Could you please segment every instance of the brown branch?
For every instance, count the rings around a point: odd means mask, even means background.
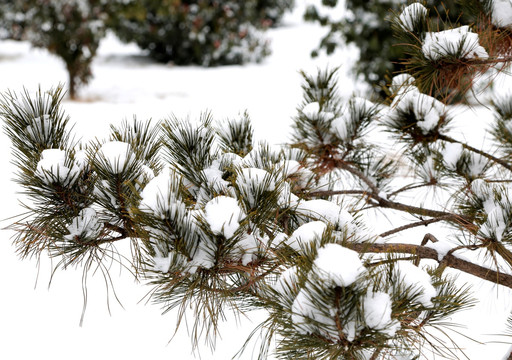
[[[367,191],[361,190],[327,190],[323,191],[317,191],[311,192],[306,194],[306,196],[313,197],[327,196],[344,195],[364,195],[368,193]]]
[[[426,226],[430,224],[442,221],[449,220],[455,220],[459,217],[458,216],[453,214],[448,214],[450,215],[446,215],[439,217],[420,221],[412,223],[402,226],[396,228],[385,232],[380,234],[379,236],[382,237],[386,237],[399,232],[412,228],[420,226]]]
[[[417,189],[422,187],[433,186],[434,184],[432,181],[430,182],[413,185],[408,185],[401,188],[393,192],[388,195],[390,197],[394,196],[402,192],[410,190]]]
[[[380,196],[380,191],[374,183],[362,172],[358,169],[343,161],[336,161],[336,167],[347,171],[367,184],[370,189],[366,194],[376,201],[380,207],[388,208],[414,214],[422,216],[427,216],[437,218],[446,217],[448,221],[454,222],[465,227],[468,231],[473,231],[475,227],[471,219],[463,215],[454,214],[449,212],[413,206],[389,200],[386,198]]]
[[[446,254],[440,261],[438,252],[435,249],[424,246],[409,244],[378,244],[355,243],[343,245],[360,253],[395,253],[412,254],[417,256],[422,259],[431,259],[436,261],[447,267],[449,267],[491,282],[511,288],[512,288],[512,275],[493,270],[459,258],[450,253]]]
[[[335,166],[338,168],[345,170],[349,172],[367,184],[372,193],[376,195],[378,195],[380,191],[372,181],[362,172],[358,169],[352,166],[346,162],[341,160],[335,162]]]
[[[440,134],[438,138],[445,141],[452,143],[456,143],[462,145],[462,147],[470,151],[478,154],[496,163],[501,165],[507,169],[511,171],[512,171],[512,166],[509,162],[505,161],[483,151],[473,147],[467,144],[457,140],[445,135]]]
[[[369,360],[377,360],[382,350],[382,348],[380,348],[376,350],[372,355]]]

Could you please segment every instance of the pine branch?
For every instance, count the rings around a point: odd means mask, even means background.
[[[449,214],[444,216],[443,216],[426,220],[424,220],[408,224],[385,232],[380,234],[379,237],[386,237],[397,233],[405,230],[420,226],[426,226],[430,224],[442,221],[452,221],[459,218],[459,216],[454,214]]]
[[[511,288],[512,288],[512,275],[490,269],[468,261],[459,258],[452,254],[446,254],[441,260],[438,253],[435,249],[425,246],[409,244],[376,244],[354,243],[352,244],[345,244],[345,246],[360,253],[365,253],[412,254],[422,259],[429,259],[434,260],[443,265],[491,282]]]
[[[463,215],[453,214],[453,213],[414,206],[388,200],[379,195],[380,191],[372,181],[361,171],[346,162],[340,161],[336,161],[336,167],[347,171],[363,181],[371,189],[367,194],[378,203],[377,205],[384,208],[388,208],[422,216],[428,216],[436,218],[442,218],[451,219],[451,221],[461,225],[470,230],[474,230],[474,226],[471,219]],[[317,195],[322,195],[324,192],[316,192]],[[330,192],[325,193],[329,194]]]
[[[501,165],[505,168],[511,171],[512,171],[512,164],[504,160],[494,157],[494,156],[483,151],[475,148],[463,142],[454,139],[446,135],[440,134],[439,135],[438,139],[446,141],[452,143],[456,143],[462,145],[462,147],[470,151],[480,155],[496,163]]]

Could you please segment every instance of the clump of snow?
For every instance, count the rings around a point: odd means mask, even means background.
[[[418,94],[414,113],[415,112],[416,116],[420,119],[416,124],[421,128],[423,133],[427,134],[434,129],[437,125],[441,117],[445,111],[444,105],[440,102],[434,98],[424,94]]]
[[[210,168],[203,169],[201,172],[205,179],[206,179],[207,185],[213,189],[218,192],[222,192],[227,187],[229,183],[223,179],[222,180],[223,172],[217,168],[213,167],[208,167]]]
[[[426,247],[431,248],[437,251],[438,255],[438,261],[442,261],[443,259],[447,254],[447,253],[456,247],[456,245],[448,242],[446,241],[440,241],[442,240],[435,242],[430,242],[425,245]]]
[[[177,182],[176,176],[169,168],[165,168],[160,174],[149,181],[146,185],[141,193],[141,199],[142,197],[140,208],[143,210],[152,212],[158,216],[163,216],[169,210],[171,206],[178,206],[183,207],[182,202],[177,199],[174,192],[177,187],[176,181]]]
[[[147,179],[153,179],[155,176],[155,172],[148,166],[144,164],[141,165],[142,175]]]
[[[477,179],[471,182],[471,190],[474,194],[481,202],[483,206],[483,209],[487,215],[487,218],[484,224],[480,227],[480,232],[484,237],[491,238],[501,241],[502,238],[507,227],[507,214],[501,202],[495,198],[495,194],[492,187],[483,180],[481,179]],[[505,188],[505,192],[508,193],[508,192]]]
[[[369,100],[361,97],[355,96],[350,99],[348,103],[349,107],[350,107],[356,111],[361,113],[366,111],[375,107],[375,104]]]
[[[295,160],[285,159],[287,160],[281,160],[278,165],[282,172],[284,178],[290,178],[300,186],[303,187],[307,186],[315,176],[312,171],[306,168],[301,166],[299,162]]]
[[[412,110],[417,120],[417,125],[425,135],[434,130],[442,116],[446,114],[446,109],[443,103],[432,97],[422,93],[414,86],[408,86],[405,92],[400,93],[394,99],[391,105],[392,110],[391,110],[390,115],[394,115],[395,110],[396,111],[408,112]]]
[[[400,23],[405,30],[412,32],[414,31],[414,25],[418,23],[421,18],[425,18],[427,15],[427,10],[422,4],[418,3],[413,3],[403,9],[399,17]]]
[[[97,237],[101,231],[102,226],[98,219],[96,211],[92,208],[88,207],[81,210],[78,214],[71,222],[67,227],[69,234],[65,235],[65,238],[70,241],[73,241],[76,237],[84,239],[91,239]]]
[[[482,234],[488,238],[494,238],[498,241],[501,242],[504,233],[507,227],[507,218],[501,206],[497,205],[490,211],[488,213],[487,219],[485,223],[481,226],[480,231]]]
[[[317,258],[314,261],[314,270],[320,279],[337,286],[347,287],[354,283],[358,278],[366,272],[357,252],[344,247],[338,244],[327,244],[318,250]]]
[[[363,116],[368,113],[369,110],[375,108],[375,105],[369,100],[358,97],[352,97],[344,108],[341,116],[333,116],[330,118],[331,122],[330,124],[331,130],[342,142],[350,142],[355,134],[357,124]]]
[[[341,116],[334,118],[331,124],[331,130],[338,138],[344,142],[348,141],[350,138],[351,132],[350,134],[349,127],[352,121],[350,115],[347,110]]]
[[[115,141],[110,141],[102,145],[98,152],[105,160],[107,165],[112,173],[117,174],[121,173],[134,159],[134,155],[132,152],[130,144],[125,142]]]
[[[405,91],[408,87],[413,85],[415,81],[414,77],[406,73],[402,73],[402,74],[397,75],[392,78],[392,82],[390,88],[391,92],[394,94]]]
[[[81,169],[83,169],[88,163],[88,159],[87,152],[84,150],[77,150],[76,152],[75,150],[74,158],[76,165]]]
[[[448,169],[455,170],[456,170],[457,164],[462,155],[463,151],[463,147],[461,144],[457,143],[446,143],[444,149],[442,153],[443,157],[443,161]]]
[[[257,194],[261,193],[261,191],[274,191],[276,188],[276,183],[271,174],[266,171],[262,169],[256,168],[243,168],[237,177],[236,182],[239,188],[246,197],[251,207],[252,206],[256,206],[256,200]]]
[[[471,182],[471,191],[477,196],[482,198],[490,196],[489,195],[489,187],[485,180],[481,179],[476,179]]]
[[[320,221],[312,221],[301,226],[295,230],[292,235],[284,242],[289,246],[296,251],[300,251],[305,245],[321,238],[324,232],[327,228],[327,226],[324,222]]]
[[[241,219],[243,218],[243,213],[238,204],[237,200],[233,198],[225,196],[218,196],[211,200],[205,205],[204,212],[205,213],[204,217],[211,229],[213,233],[224,236],[226,238],[231,238],[239,227]]]
[[[485,157],[479,154],[474,153],[470,153],[469,156],[469,160],[468,164],[469,168],[469,173],[467,174],[474,178],[480,177],[484,174],[488,161]]]
[[[302,112],[305,116],[309,118],[313,118],[317,117],[320,111],[320,104],[317,102],[313,102],[308,104],[302,109]]]
[[[410,289],[410,296],[417,296],[416,298],[419,303],[427,307],[431,307],[433,305],[431,299],[437,295],[437,290],[433,287],[430,275],[419,267],[415,266],[410,262],[404,261],[400,261],[395,264],[398,278],[400,278],[400,281],[405,287]]]
[[[382,292],[374,292],[370,291],[363,297],[363,310],[365,323],[370,328],[381,331],[391,337],[395,335],[396,331],[400,329],[400,324],[397,320],[392,320],[391,316],[392,312],[392,302],[389,294]]]
[[[166,257],[156,256],[154,257],[153,258],[153,267],[154,269],[163,273],[167,273],[169,271],[171,264],[171,258],[170,256]]]
[[[198,268],[203,268],[208,269],[212,268],[215,264],[215,258],[214,253],[215,255],[214,249],[210,248],[213,246],[207,246],[210,244],[206,244],[203,240],[199,245],[193,256],[191,261],[188,264],[188,272],[192,274],[196,272]]]
[[[283,182],[281,186],[281,191],[279,195],[278,204],[281,208],[288,208],[292,206],[294,206],[298,203],[299,199],[292,191],[290,186],[288,182]]]
[[[278,166],[279,165],[283,172],[284,177],[288,177],[289,176],[297,173],[302,170],[302,168],[299,162],[295,160],[290,160],[286,159],[279,162]]]
[[[64,184],[68,184],[74,181],[79,172],[79,168],[73,164],[71,167],[66,166],[66,153],[64,150],[56,149],[47,149],[42,151],[40,160],[37,165],[35,174],[47,184],[50,184],[54,182],[58,182]]]
[[[479,43],[479,39],[478,34],[471,32],[469,26],[462,26],[457,28],[436,32],[426,32],[422,47],[422,52],[426,58],[435,61],[448,56],[456,56],[461,59],[488,58],[488,55],[486,51]]]
[[[241,260],[243,265],[245,266],[257,259],[257,253],[261,245],[261,241],[253,234],[243,234],[237,244],[238,248],[242,251],[243,254]]]
[[[241,158],[238,154],[232,153],[223,153],[218,157],[218,161],[220,165],[220,166],[233,165],[239,165],[242,161],[242,156]]]
[[[499,27],[508,27],[512,25],[512,2],[509,0],[493,0],[492,5],[491,16],[493,24]]]
[[[271,177],[270,173],[262,169],[256,168],[244,168],[241,172],[240,176],[237,177],[237,182],[241,184],[246,183],[250,183],[255,186],[263,186],[269,191],[275,190],[275,181]],[[239,179],[242,181],[238,181]]]
[[[342,227],[351,223],[353,219],[351,215],[345,210],[342,207],[331,201],[320,199],[316,199],[314,200],[302,201],[298,203],[296,210],[298,213],[306,217],[325,221],[330,223],[337,227]]]

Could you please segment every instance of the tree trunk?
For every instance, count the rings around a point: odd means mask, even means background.
[[[76,98],[76,83],[75,79],[76,75],[75,72],[68,67],[69,83],[69,90],[68,88],[70,98],[73,100],[77,99]]]

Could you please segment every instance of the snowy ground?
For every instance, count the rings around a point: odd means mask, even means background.
[[[268,33],[272,40],[273,55],[261,64],[208,69],[197,67],[175,67],[155,64],[145,58],[135,46],[121,44],[112,36],[104,40],[93,66],[94,79],[88,87],[81,90],[79,102],[65,101],[64,108],[76,124],[75,129],[84,139],[103,138],[111,123],[118,123],[135,115],[140,119],[160,119],[172,114],[181,117],[197,118],[201,112],[211,110],[215,118],[221,120],[247,110],[252,118],[257,139],[264,139],[274,144],[287,142],[292,117],[301,99],[301,69],[312,72],[327,65],[340,67],[340,91],[347,96],[363,92],[348,75],[349,64],[355,59],[355,50],[343,50],[330,57],[310,58],[309,53],[318,43],[325,30],[315,25],[302,23],[301,17],[306,0],[297,0],[298,8],[287,16],[283,26]],[[43,259],[39,270],[35,261],[19,261],[9,240],[11,232],[1,231],[0,270],[3,291],[0,297],[0,320],[3,333],[0,343],[0,359],[91,359],[127,359],[146,358],[191,359],[190,343],[184,327],[169,344],[175,325],[175,315],[171,313],[162,316],[159,308],[139,301],[149,289],[134,282],[126,271],[112,270],[117,293],[124,307],[118,306],[111,292],[109,316],[103,279],[99,273],[88,280],[88,306],[83,328],[78,326],[82,309],[82,274],[80,270],[58,271],[49,290],[51,262]],[[39,49],[31,49],[28,43],[0,42],[0,91],[10,90],[19,91],[24,87],[32,91],[39,87],[46,89],[66,81],[66,73],[60,60]],[[461,322],[470,322],[471,328],[459,331],[481,341],[493,340],[511,341],[506,338],[489,337],[482,334],[498,333],[510,309],[509,293],[501,292],[498,298],[496,288],[476,282],[474,287],[484,300],[475,310],[458,316]],[[205,347],[200,351],[203,359],[229,359],[239,348],[260,317],[257,313],[254,322],[245,319],[237,328],[232,320],[221,328],[221,337],[213,354]],[[10,164],[9,143],[5,135],[0,134],[0,166],[3,170],[0,183],[3,205],[0,209],[0,219],[6,219],[22,211],[15,194],[18,189],[11,179],[14,170]],[[470,359],[500,359],[509,345],[498,344],[482,345],[465,341]],[[464,121],[478,121],[480,114],[467,113]],[[0,225],[5,227],[10,220],[3,220]],[[251,358],[247,353],[242,359]]]

